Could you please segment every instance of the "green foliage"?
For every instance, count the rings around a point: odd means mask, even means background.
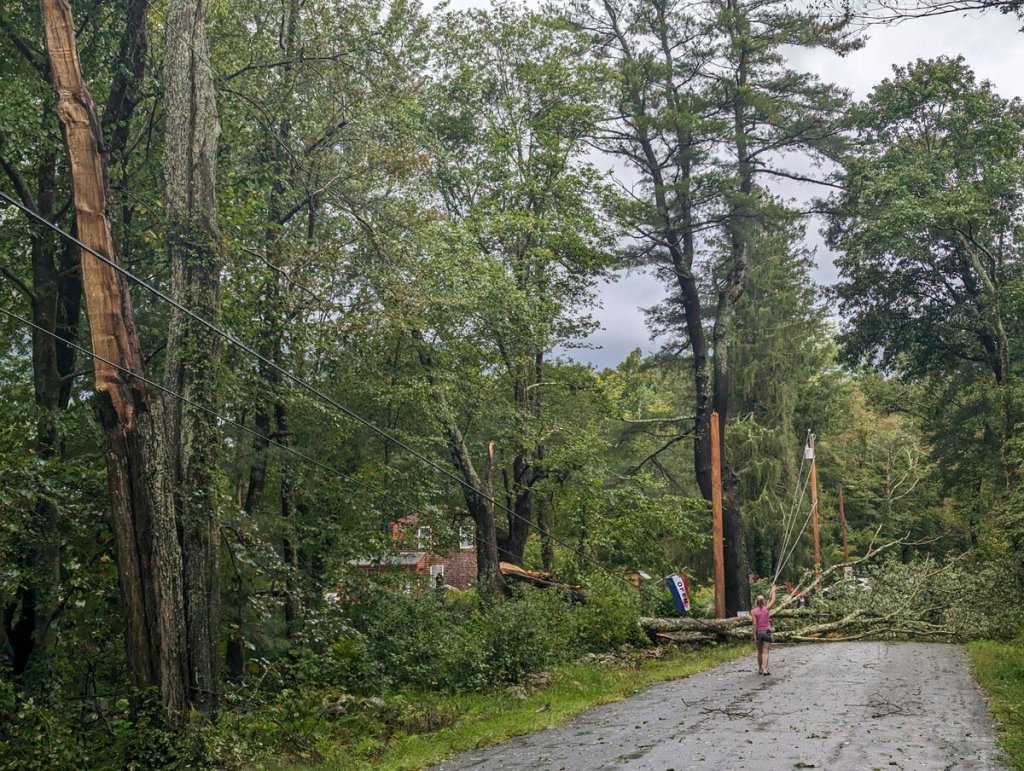
[[[519,589],[512,599],[487,606],[474,596],[461,597],[456,593],[429,591],[417,594],[375,590],[360,598],[355,625],[360,633],[359,642],[334,643],[324,655],[343,655],[350,672],[362,665],[357,675],[344,678],[337,684],[365,693],[380,693],[408,687],[454,692],[477,691],[499,684],[514,684],[555,664],[564,663],[585,652],[604,652],[628,643],[644,644],[638,625],[639,609],[636,593],[618,583],[596,578],[587,588],[588,602],[578,605],[555,590]]]
[[[1024,145],[1024,112],[1018,102],[1001,98],[987,81],[979,82],[962,58],[940,58],[895,68],[894,75],[877,86],[866,101],[851,111],[850,121],[858,139],[845,159],[844,192],[836,198],[828,241],[842,252],[837,262],[842,279],[835,290],[848,323],[842,339],[846,356],[919,381],[921,421],[944,468],[942,476],[949,489],[978,498],[984,508],[1006,483],[1006,453],[1020,415],[1020,395],[1011,382],[1020,362],[1022,264],[1018,235],[1024,218],[1022,149]]]
[[[543,512],[554,541],[532,530],[524,562],[583,588],[587,602],[528,588],[489,604],[474,592],[404,592],[352,578],[350,562],[394,549],[387,524],[411,512],[432,529],[438,549],[454,544],[467,518],[464,491],[408,452],[224,345],[224,378],[211,396],[218,413],[273,440],[272,445],[227,422],[220,427],[223,637],[245,654],[215,725],[199,718],[170,731],[154,694],[135,694],[126,671],[114,543],[108,525],[102,437],[92,414],[90,364],[80,355],[60,384],[66,404],[51,410],[30,365],[51,366],[41,340],[5,317],[0,319],[0,613],[16,618],[23,589],[54,615],[16,686],[5,649],[0,678],[0,768],[241,768],[269,757],[374,764],[399,745],[436,732],[467,748],[498,713],[494,737],[554,718],[537,703],[520,712],[499,689],[533,683],[540,672],[569,672],[554,687],[571,710],[639,685],[572,665],[580,656],[644,645],[638,614],[676,614],[660,576],[684,567],[694,580],[693,615],[711,615],[708,507],[694,482],[693,405],[698,397],[680,280],[692,271],[705,333],[729,328],[709,353],[729,359],[727,457],[735,475],[753,571],[767,575],[778,565],[806,427],[817,430],[825,564],[840,561],[833,489],[842,481],[854,553],[878,538],[909,536],[915,541],[871,574],[871,593],[836,592],[827,600],[839,609],[865,603],[880,613],[914,607],[931,623],[972,635],[1012,635],[1023,582],[1024,498],[1012,471],[1021,467],[1020,349],[1024,296],[1020,254],[1024,113],[954,59],[901,67],[847,115],[847,136],[836,121],[846,96],[786,62],[790,45],[849,50],[847,31],[780,2],[571,4],[573,20],[560,9],[499,2],[487,10],[425,12],[416,0],[259,0],[206,6],[222,133],[217,162],[224,324],[233,335],[447,469],[455,426],[476,464],[496,442],[495,497],[504,506],[528,496],[532,516]],[[70,182],[43,54],[39,8],[25,1],[6,8],[0,47],[0,147],[4,184],[71,229]],[[112,224],[124,264],[165,288],[160,46],[151,44],[127,143],[110,157]],[[763,187],[798,153],[844,163],[829,240],[841,253],[840,311],[851,323],[839,341],[848,360],[880,365],[903,381],[841,369],[799,220]],[[668,350],[648,359],[637,352],[604,373],[565,358],[591,333],[597,289],[617,266],[656,264],[672,291],[650,318]],[[0,219],[3,307],[68,314],[80,288],[56,303],[26,296],[47,289],[40,265],[74,277],[76,256],[54,237],[5,212]],[[122,68],[128,4],[75,8],[82,65],[101,112]],[[148,375],[161,379],[169,310],[146,292],[132,292]],[[591,160],[595,141],[642,174],[621,195]],[[794,575],[810,564],[806,534],[787,568]],[[656,576],[638,593],[621,580],[634,569]],[[690,266],[673,253],[687,232],[696,239]],[[719,307],[723,285],[742,273],[737,297]],[[149,33],[158,40],[164,10],[153,7]],[[356,599],[335,604],[341,580]],[[86,325],[61,331],[87,343]],[[606,11],[623,8],[614,31]]]
[[[573,651],[569,618],[571,610],[567,602],[554,592],[525,590],[518,599],[496,605],[486,618],[481,636],[489,673],[496,683],[513,684],[522,682],[528,674],[540,671],[568,659]]]
[[[864,575],[868,582],[867,590],[857,582],[840,582],[826,596],[830,611],[844,615],[858,608],[891,621],[879,624],[880,633],[899,639],[913,638],[924,630],[924,635],[948,633],[955,639],[1006,638],[1018,634],[1024,623],[1024,596],[1019,585],[1007,580],[1007,564],[976,552],[970,552],[941,564],[930,557],[903,562],[895,554],[871,566]],[[913,618],[914,623],[900,623]]]
[[[595,577],[587,584],[587,602],[575,608],[571,619],[573,647],[580,651],[598,653],[616,649],[625,645],[647,645],[647,640],[638,623],[640,612],[640,594],[632,588],[605,576]]]

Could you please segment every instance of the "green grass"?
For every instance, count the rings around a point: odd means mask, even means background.
[[[990,709],[997,722],[1000,743],[1009,767],[1024,771],[1024,646],[1020,642],[1008,643],[989,641],[977,641],[966,645],[976,679],[988,695]]]
[[[516,736],[561,724],[593,706],[622,700],[654,683],[686,677],[749,653],[751,646],[735,644],[712,647],[694,652],[674,652],[661,659],[647,661],[634,668],[604,668],[594,665],[572,665],[556,668],[551,686],[532,692],[527,699],[515,699],[502,692],[453,696],[419,695],[420,704],[429,712],[454,716],[450,725],[431,733],[395,733],[385,743],[368,736],[366,741],[319,749],[325,761],[316,765],[270,764],[269,768],[279,771],[305,769],[380,769],[384,771],[406,771],[423,768],[459,752],[492,745]]]

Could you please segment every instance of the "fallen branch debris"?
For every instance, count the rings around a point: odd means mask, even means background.
[[[883,598],[878,591],[863,589],[859,584],[854,588],[839,589],[839,595],[820,592],[830,578],[846,568],[868,563],[898,546],[912,545],[905,538],[876,546],[873,542],[863,557],[828,568],[818,577],[810,576],[777,604],[772,613],[774,642],[781,643],[844,641],[867,639],[887,639],[956,640],[970,636],[970,630],[961,623],[952,623],[944,613],[945,605],[927,601],[926,589],[956,564],[957,560],[941,565],[930,563],[929,568],[895,592],[891,586]],[[690,644],[710,642],[743,641],[752,639],[751,619],[745,616],[721,619],[704,619],[692,617],[664,618],[641,618],[641,624],[652,640]],[[800,596],[813,596],[811,607],[799,608],[792,606]]]

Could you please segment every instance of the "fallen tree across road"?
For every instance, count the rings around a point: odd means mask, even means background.
[[[810,576],[774,607],[772,618],[775,643],[867,640],[872,639],[938,641],[959,641],[996,635],[1006,623],[1005,613],[978,601],[980,597],[991,596],[991,585],[1001,579],[970,567],[971,552],[941,564],[930,558],[904,563],[895,557],[895,547],[914,546],[902,539],[869,548],[864,557],[826,569],[818,578]],[[751,620],[749,616],[720,619],[706,619],[689,616],[674,618],[640,618],[641,626],[652,640],[691,644],[746,640],[751,638]],[[828,580],[847,567],[856,567],[865,580],[840,580],[829,587]],[[793,607],[798,596],[813,596],[811,607]]]

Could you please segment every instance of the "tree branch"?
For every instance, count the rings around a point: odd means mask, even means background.
[[[0,265],[0,272],[7,278],[28,298],[30,303],[35,303],[35,294],[21,279],[4,265]]]

